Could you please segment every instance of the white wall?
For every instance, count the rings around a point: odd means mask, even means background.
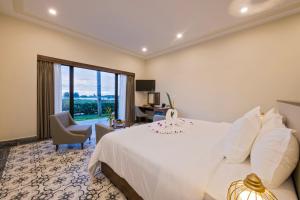
[[[300,101],[300,15],[296,15],[251,29],[216,39],[179,51],[158,57],[150,60],[146,62],[147,73],[148,78],[156,79],[157,89],[162,92],[163,102],[167,102],[164,92],[168,91],[173,96],[177,108],[182,116],[207,120],[220,121],[232,121],[245,112],[256,105],[261,105],[264,111],[274,105],[277,99]]]
[[[216,121],[231,121],[249,109],[259,104],[265,110],[275,104],[276,99],[300,101],[300,19],[300,15],[290,17],[251,29],[213,40],[179,51],[148,60],[146,63],[141,59],[77,38],[33,24],[17,20],[0,14],[0,46],[0,141],[32,136],[36,136],[36,58],[38,54],[129,71],[136,73],[136,79],[151,78],[156,79],[157,90],[162,92],[162,102],[167,102],[164,92],[168,91],[174,99],[181,116]],[[144,104],[144,99],[139,92],[136,98],[138,104]]]
[[[33,136],[36,136],[36,132],[37,76],[37,66],[36,62],[38,54],[101,66],[123,70],[136,73],[136,78],[143,78],[144,72],[144,60],[113,50],[109,48],[97,45],[79,38],[74,37],[36,25],[2,15],[0,15],[0,92],[0,141]],[[142,96],[137,93],[136,100],[137,104],[143,104],[144,100]]]

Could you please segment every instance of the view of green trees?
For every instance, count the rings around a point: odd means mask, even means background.
[[[94,96],[79,95],[76,91],[74,94],[74,116],[75,120],[79,121],[93,119],[101,118],[106,117],[105,112],[105,108],[110,107],[113,111],[114,109],[114,95],[110,95],[102,96],[101,99],[101,105],[102,111],[101,115],[98,115],[98,108],[97,97],[93,95]],[[69,93],[67,92],[63,94],[62,105],[62,110],[65,111],[69,111]]]

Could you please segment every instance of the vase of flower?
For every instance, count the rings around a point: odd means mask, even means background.
[[[111,107],[106,107],[105,112],[105,114],[109,122],[109,126],[111,127],[114,125],[112,123],[114,119],[114,111],[113,113]]]

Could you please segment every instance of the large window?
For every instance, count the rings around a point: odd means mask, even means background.
[[[62,97],[61,102],[62,100],[62,111],[70,111],[70,77],[70,70],[69,66],[63,66],[62,64],[61,69],[61,86],[62,84],[61,91]]]
[[[125,119],[125,104],[126,98],[125,94],[126,85],[126,81],[124,82],[125,75],[121,75],[82,68],[69,66],[60,65],[56,64],[55,67],[55,100],[56,112],[63,111],[69,111],[76,121],[95,120],[107,117],[107,111],[110,110],[114,113],[116,119]]]
[[[117,111],[115,95],[116,91],[114,90],[116,89],[115,80],[116,75],[111,73],[103,72],[101,72],[101,98],[102,112],[105,116],[107,114],[107,110],[108,108],[117,115],[116,111]]]
[[[101,117],[101,113],[98,113],[98,107],[97,100],[98,96],[97,91],[97,71],[80,68],[74,68],[74,89],[73,93],[74,105],[74,112],[73,110],[74,119],[80,121],[92,119],[96,119],[100,117]]]

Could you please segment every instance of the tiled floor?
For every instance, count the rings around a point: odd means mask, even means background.
[[[3,146],[0,150],[0,199],[88,199],[103,199],[112,200],[125,198],[121,192],[111,184],[109,180],[99,171],[98,172],[95,181],[91,181],[87,171],[88,161],[95,147],[95,123],[99,123],[107,125],[109,122],[104,118],[99,120],[90,120],[77,122],[80,124],[87,124],[93,126],[93,133],[91,137],[91,141],[86,141],[84,149],[80,150],[80,145],[61,145],[57,153],[51,140],[36,142],[14,146]],[[20,144],[18,143],[12,145]]]
[[[50,140],[43,141],[11,147],[3,173],[0,179],[0,199],[16,199],[49,200],[56,199],[73,200],[84,199],[121,200],[125,199],[122,193],[98,170],[95,177],[95,180],[91,180],[87,170],[88,163],[95,146],[95,138],[93,137],[91,141],[86,141],[82,150],[79,145],[61,145],[59,151],[55,151],[55,147]]]

